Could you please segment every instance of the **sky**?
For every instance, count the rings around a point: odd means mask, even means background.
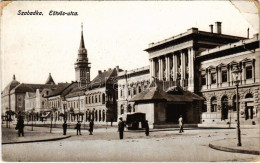
[[[229,1],[131,1],[126,2],[120,1],[78,1],[74,2],[70,1],[50,1],[44,2],[40,1],[36,2],[21,1],[8,4],[3,10],[3,14],[1,17],[1,88],[3,89],[12,79],[13,74],[16,74],[16,79],[22,83],[45,83],[50,72],[55,82],[68,82],[75,81],[75,75],[74,64],[76,60],[80,41],[81,27],[81,23],[83,23],[85,46],[88,52],[88,57],[91,64],[91,80],[95,77],[99,70],[104,70],[118,66],[122,69],[127,70],[143,67],[149,65],[148,54],[145,50],[150,42],[157,42],[181,33],[185,32],[192,27],[196,27],[204,31],[209,31],[209,25],[218,21],[222,22],[222,34],[235,35],[245,37],[247,36],[247,28],[250,28],[250,37],[259,32],[257,17],[250,17],[252,23],[256,21],[257,25],[249,23]],[[55,11],[71,11],[78,12],[78,16],[50,16],[48,12],[52,10]],[[43,16],[25,16],[17,15],[18,10],[27,11],[33,11],[37,10],[43,12]]]

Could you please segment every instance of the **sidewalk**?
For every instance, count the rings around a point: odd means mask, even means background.
[[[50,133],[50,128],[42,128],[34,127],[32,132],[31,130],[31,127],[28,127],[28,126],[24,128],[24,137],[18,137],[18,131],[13,128],[15,127],[10,128],[6,128],[6,127],[2,125],[2,144],[9,144],[24,143],[39,142],[48,141],[52,141],[59,140],[71,137],[70,135],[64,135],[61,133],[57,134],[53,129],[53,133]]]
[[[238,147],[237,144],[238,143],[237,138],[229,139],[224,139],[211,142],[210,141],[209,147],[211,147],[211,148],[223,151],[239,153],[249,154],[260,155],[260,146],[259,137],[243,137],[245,138],[241,140],[242,144],[242,146]]]

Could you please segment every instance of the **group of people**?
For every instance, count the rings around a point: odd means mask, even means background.
[[[19,116],[18,119],[17,124],[15,129],[18,130],[18,136],[24,136],[24,121],[22,116]],[[120,116],[118,124],[119,139],[123,139],[123,137],[124,129],[126,125],[122,118]],[[181,114],[178,120],[179,124],[179,133],[180,133],[184,132],[183,127],[183,119]],[[77,130],[77,135],[81,135],[81,124],[79,120],[74,128]],[[89,124],[89,135],[93,135],[94,123],[92,119]],[[149,136],[149,125],[147,119],[144,123],[145,132],[146,136]],[[63,128],[63,135],[66,135],[68,125],[67,124],[65,120],[62,126]]]
[[[74,129],[78,130],[77,131],[77,135],[81,135],[81,123],[82,122],[78,121]],[[94,123],[92,119],[89,124],[89,135],[93,135]],[[66,135],[67,127],[68,126],[65,120],[62,126],[63,128],[63,135]]]

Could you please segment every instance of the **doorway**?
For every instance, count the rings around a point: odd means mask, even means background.
[[[166,108],[166,122],[171,123],[178,123],[178,120],[180,116],[181,114],[183,118],[184,123],[186,119],[186,112],[187,104],[168,104]]]

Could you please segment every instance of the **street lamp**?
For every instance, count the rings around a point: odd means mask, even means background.
[[[240,125],[239,114],[238,99],[238,87],[240,80],[240,73],[241,71],[238,66],[235,66],[233,69],[232,73],[234,81],[236,88],[236,102],[237,118],[237,130],[238,142],[237,146],[242,146],[241,141],[241,136]]]

